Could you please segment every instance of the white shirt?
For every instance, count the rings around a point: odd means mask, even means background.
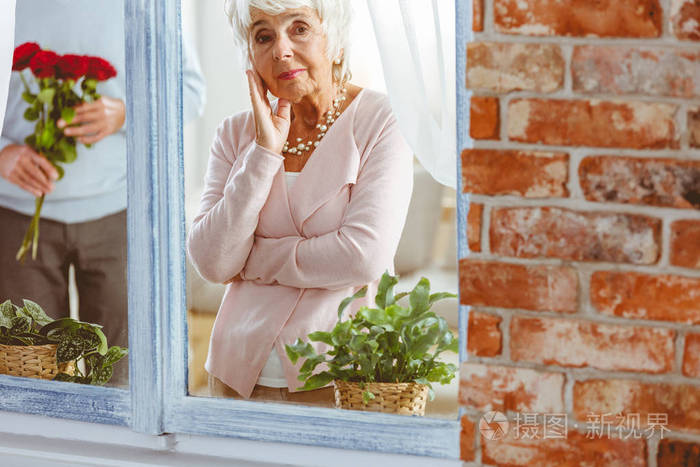
[[[266,364],[262,370],[256,384],[269,387],[283,388],[287,388],[288,384],[285,377],[280,358],[273,346],[269,357]],[[295,182],[300,172],[286,172],[286,177],[287,189],[289,190]]]
[[[2,130],[7,100],[14,47],[15,0],[0,0],[0,11],[3,12],[0,16],[0,130]]]

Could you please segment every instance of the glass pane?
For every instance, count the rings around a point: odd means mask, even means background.
[[[0,243],[0,301],[9,300],[19,308],[3,307],[5,329],[0,329],[0,372],[49,379],[60,373],[71,381],[128,388],[128,357],[111,364],[121,353],[116,347],[104,355],[108,346],[128,347],[126,271],[126,210],[127,206],[125,72],[123,2],[86,0],[65,1],[23,0],[16,5],[15,57],[6,113],[0,143],[0,223],[3,233]],[[44,317],[25,299],[39,305],[49,317]],[[73,322],[46,323],[61,318],[74,318]],[[24,355],[24,365],[17,361],[18,354]],[[28,345],[50,345],[55,347],[43,348]],[[48,354],[39,361],[40,352]]]
[[[378,185],[393,168],[366,163],[368,134],[395,136],[383,121],[365,128],[359,121],[370,121],[382,108],[386,86],[372,24],[365,2],[351,2],[356,11],[350,41],[352,78],[337,96],[345,96],[327,123],[327,136],[319,127],[306,133],[292,121],[287,150],[276,152],[285,159],[282,163],[263,151],[255,152],[253,122],[242,117],[228,118],[252,108],[244,57],[234,44],[231,27],[220,5],[183,0],[183,72],[185,187],[186,220],[189,232],[195,229],[197,240],[190,242],[187,275],[187,313],[189,332],[189,393],[194,396],[240,398],[247,389],[252,400],[334,407],[335,403],[332,384],[310,392],[296,391],[304,383],[296,379],[299,362],[292,366],[283,346],[316,331],[330,331],[336,325],[338,304],[368,283],[347,278],[364,277],[358,272],[375,258],[363,258],[372,247],[379,252],[384,248],[381,237],[373,239],[382,246],[372,245],[353,216],[366,217],[367,228],[396,235],[384,247],[398,251],[371,280],[366,296],[353,302],[342,316],[356,315],[361,304],[373,306],[379,280],[385,268],[400,276],[395,292],[411,291],[423,275],[430,280],[431,292],[457,292],[455,208],[455,190],[439,185],[421,165],[408,154],[404,172],[406,179],[394,185],[403,192],[386,204],[362,193],[377,188],[366,181],[374,177]],[[296,68],[270,65],[283,80],[295,82],[294,70],[301,67],[311,76],[310,62],[327,60],[325,55],[297,44],[307,27],[313,31],[316,24],[305,18],[280,25],[279,19],[266,17],[260,44],[276,34],[288,34],[289,44],[281,46],[280,55],[288,54]],[[432,383],[436,399],[427,402],[425,416],[457,419],[458,374],[447,384]],[[458,305],[456,297],[435,302],[432,309],[457,339]],[[268,96],[275,107],[276,97],[295,96],[265,75],[265,49],[259,48],[253,61],[271,92]],[[237,216],[249,207],[255,211],[251,234],[231,243],[226,235],[239,235],[246,220]],[[201,90],[193,63],[199,63],[206,83],[207,100],[201,115],[196,117]],[[305,90],[292,106],[293,120],[303,118]],[[267,177],[249,170],[255,156],[268,159],[257,170],[274,169]],[[458,352],[446,349],[436,360],[458,366]],[[399,375],[399,360],[384,371]],[[248,182],[250,198],[236,198]],[[348,253],[356,240],[367,246]],[[232,223],[224,233],[220,230],[230,214]],[[217,277],[220,267],[235,277]],[[244,268],[228,265],[243,257]],[[408,296],[397,303],[408,310]],[[360,147],[355,156],[348,140]],[[413,193],[404,189],[413,179]]]

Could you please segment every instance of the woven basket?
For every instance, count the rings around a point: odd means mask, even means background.
[[[334,380],[336,408],[380,412],[404,415],[414,415],[423,416],[425,412],[425,407],[428,396],[428,386],[414,382],[404,383],[365,383],[365,389],[360,388],[360,383]],[[362,394],[364,390],[369,390],[376,396],[366,404],[363,401]]]
[[[75,374],[75,365],[74,361],[57,364],[56,359],[56,352],[57,346],[53,344],[24,346],[20,345],[6,345],[0,344],[0,374],[5,374],[13,376],[36,378],[51,380],[59,373]]]

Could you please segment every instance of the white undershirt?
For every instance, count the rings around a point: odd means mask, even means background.
[[[273,345],[273,347],[266,364],[263,368],[257,381],[257,384],[269,387],[289,387],[285,377],[281,361]],[[285,172],[286,176],[287,188],[289,190],[296,180],[300,172]]]

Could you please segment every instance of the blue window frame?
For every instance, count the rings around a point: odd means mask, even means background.
[[[166,432],[194,434],[448,458],[459,457],[459,421],[453,421],[234,400],[191,397],[187,395],[187,375],[185,297],[185,240],[182,132],[180,17],[180,1],[125,0],[128,131],[128,252],[130,390],[89,386],[0,375],[0,410],[15,411],[98,423],[128,426],[139,432],[157,434]],[[468,146],[468,95],[464,87],[466,44],[471,35],[471,2],[456,1],[456,34],[457,150]],[[458,175],[458,252],[460,259],[467,254],[466,229],[468,198],[461,193],[461,181]],[[466,307],[460,307],[459,342],[466,342]],[[460,347],[460,361],[466,360],[465,346]]]

